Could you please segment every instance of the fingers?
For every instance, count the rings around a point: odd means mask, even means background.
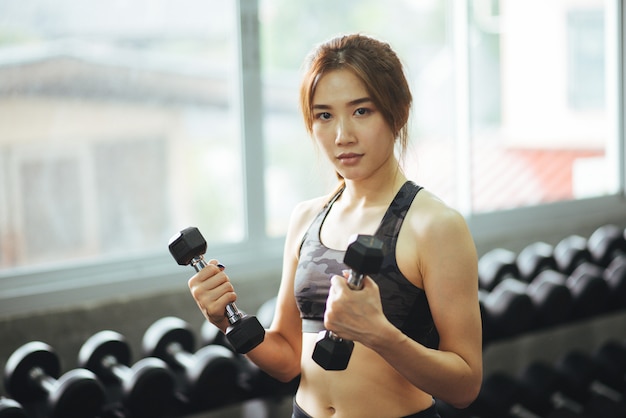
[[[208,320],[224,331],[228,325],[225,315],[226,305],[235,301],[237,297],[227,275],[224,271],[224,266],[219,264],[216,260],[211,260],[208,265],[189,279],[188,284],[191,294],[200,309]]]
[[[325,311],[324,320],[325,328],[336,333],[339,337],[351,339],[355,339],[366,326],[372,318],[378,315],[382,315],[382,306],[380,302],[379,288],[375,281],[368,276],[363,277],[363,288],[359,290],[353,290],[348,286],[346,278],[336,275],[330,278],[331,285]]]

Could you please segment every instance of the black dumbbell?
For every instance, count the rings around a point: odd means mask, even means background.
[[[611,224],[598,227],[591,235],[588,240],[588,248],[595,262],[601,266],[604,267],[608,266],[613,259],[618,255],[622,254],[626,254],[626,231],[618,226]]]
[[[548,417],[557,416],[569,416],[595,418],[594,416],[589,416],[585,414],[585,406],[577,399],[572,398],[564,389],[566,385],[565,377],[560,373],[551,365],[543,361],[537,360],[527,365],[521,372],[518,378],[519,383],[525,388],[525,401],[529,408],[542,416]]]
[[[598,380],[599,373],[599,369],[590,356],[580,350],[571,350],[557,360],[555,367],[565,378],[564,380],[565,386],[564,390],[573,398],[582,400],[585,406],[585,410],[591,415],[600,417],[615,418],[626,417],[626,403],[622,394],[617,390]]]
[[[587,245],[587,240],[583,237],[579,235],[573,234],[561,240],[554,248],[554,257],[559,271],[569,276],[580,264],[593,261],[593,259]]]
[[[239,363],[232,351],[225,347],[218,345],[211,345],[205,346],[194,352],[195,338],[190,326],[186,321],[175,317],[164,317],[153,323],[145,332],[142,342],[144,356],[159,358],[166,362],[172,369],[176,370],[181,378],[181,393],[184,397],[185,404],[193,410],[219,406],[239,399],[239,378],[240,370]]]
[[[479,286],[486,291],[491,291],[498,283],[507,278],[519,278],[520,274],[516,262],[517,254],[510,250],[502,248],[496,248],[489,251],[480,257],[478,264]]]
[[[359,290],[362,288],[365,275],[373,274],[378,272],[380,268],[384,257],[383,250],[383,244],[381,240],[373,236],[367,235],[356,235],[352,240],[347,249],[344,258],[344,264],[351,268],[350,275],[347,282],[349,287],[354,290]],[[354,342],[340,338],[327,329],[320,332],[311,358],[319,365],[326,370],[345,370],[348,365],[354,345]]]
[[[130,367],[131,351],[128,341],[120,334],[109,329],[95,334],[85,341],[79,352],[78,359],[78,365],[95,373],[105,385],[114,384],[120,388],[122,404],[130,413],[134,417],[157,417],[170,415],[174,409],[175,399],[175,376],[163,360],[153,357],[143,358]]]
[[[610,289],[610,300],[609,302],[611,310],[620,310],[626,308],[626,254],[624,255],[619,255],[613,259],[609,265],[604,271],[603,276],[607,283]]]
[[[536,411],[532,410],[532,402],[529,402],[529,395],[526,388],[514,377],[504,372],[497,371],[491,373],[484,378],[478,396],[468,409],[474,414],[484,418],[499,418],[503,417],[516,418],[529,417],[540,418]]]
[[[547,243],[540,241],[529,244],[521,250],[517,256],[517,264],[520,274],[520,278],[525,281],[530,282],[541,272],[547,270],[557,270],[558,268],[557,263],[554,257],[554,247]]]
[[[204,345],[208,345],[213,344],[222,345],[234,351],[234,349],[226,337],[216,326],[206,320],[201,327],[201,343]],[[263,303],[256,312],[256,317],[264,328],[269,328],[273,319],[275,309],[277,300],[276,297],[272,297],[272,298]]]
[[[622,393],[626,395],[626,344],[614,339],[610,339],[604,343],[593,352],[592,358],[597,367],[597,375],[599,380],[608,385],[615,388]]]
[[[536,316],[536,310],[533,301],[527,293],[525,287],[516,286],[514,280],[516,279],[509,278],[502,281],[490,292],[483,290],[479,290],[479,300],[483,325],[483,340],[485,344],[489,342],[519,335],[532,329],[533,324]]]
[[[230,325],[227,330],[226,335],[230,343],[237,353],[245,354],[257,346],[264,340],[265,330],[256,317],[247,315],[239,310],[233,302],[227,305],[225,313]],[[209,265],[204,258],[204,256],[208,245],[199,230],[195,227],[188,227],[172,237],[169,243],[169,251],[179,265],[192,265],[197,272]]]
[[[590,318],[606,312],[609,295],[609,289],[608,285],[601,275],[597,273],[596,266],[585,263],[578,267],[573,274],[569,276],[554,270],[547,270],[540,273],[534,280],[550,281],[557,284],[563,284],[570,290],[573,300],[572,314],[571,319],[576,320]]]
[[[28,418],[28,417],[24,409],[20,403],[10,398],[0,397],[0,418]]]
[[[501,288],[506,287],[518,293],[528,295],[533,303],[534,307],[534,311],[533,322],[531,328],[535,330],[556,326],[567,322],[570,318],[572,314],[573,304],[573,297],[570,290],[563,284],[548,280],[544,280],[540,274],[536,279],[529,283],[510,278],[505,280],[496,287]]]
[[[38,341],[34,341],[26,344],[17,349],[9,358],[5,366],[4,380],[7,392],[18,401],[24,403],[41,400],[46,400],[46,415],[53,418],[80,418],[97,417],[105,401],[104,388],[91,371],[81,368],[71,370],[59,377],[61,368],[58,356],[49,345]]]

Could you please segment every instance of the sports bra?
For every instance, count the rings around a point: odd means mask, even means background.
[[[423,188],[408,180],[397,193],[387,210],[375,234],[383,243],[383,262],[379,273],[370,275],[379,287],[384,314],[391,323],[412,339],[430,348],[437,348],[439,343],[439,334],[434,324],[425,291],[411,283],[399,270],[396,260],[396,245],[399,232],[407,212],[417,194]],[[324,329],[323,320],[332,275],[342,275],[343,270],[350,269],[343,262],[345,251],[328,248],[321,242],[320,233],[324,221],[332,206],[344,190],[342,187],[321,210],[308,228],[301,244],[299,261],[296,269],[294,292],[303,323],[303,332],[317,332]]]

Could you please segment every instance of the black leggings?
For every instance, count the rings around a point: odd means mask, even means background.
[[[441,418],[437,411],[434,401],[433,404],[430,408],[416,413],[408,416],[402,418]],[[309,415],[299,407],[294,398],[293,405],[293,411],[292,418],[314,418]]]

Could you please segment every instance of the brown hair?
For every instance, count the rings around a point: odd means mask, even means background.
[[[311,134],[313,122],[312,102],[317,84],[324,73],[332,70],[345,69],[352,71],[364,84],[374,103],[381,113],[393,132],[394,138],[399,139],[402,151],[406,149],[408,141],[408,129],[407,125],[412,100],[412,96],[400,60],[389,44],[361,34],[353,34],[334,38],[320,45],[314,49],[305,62],[306,68],[300,89],[300,104],[307,131]]]

